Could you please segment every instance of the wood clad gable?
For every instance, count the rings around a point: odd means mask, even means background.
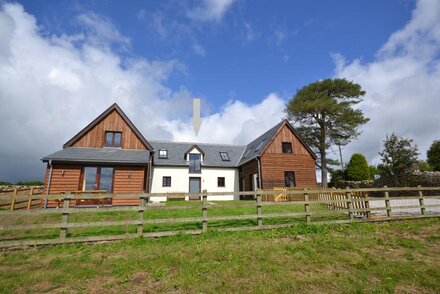
[[[63,147],[83,147],[100,148],[105,146],[105,135],[106,131],[115,132],[122,132],[121,141],[121,149],[139,149],[143,150],[147,149],[153,151],[152,147],[116,103],[111,106],[64,145]]]
[[[274,135],[261,152],[261,157],[265,154],[282,154],[282,143],[284,142],[292,144],[292,154],[303,155],[308,155],[312,156],[314,160],[316,160],[316,156],[309,146],[304,142],[291,125],[286,119]]]

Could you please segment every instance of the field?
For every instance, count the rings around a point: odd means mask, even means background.
[[[440,293],[440,223],[438,218],[418,220],[377,223],[359,223],[347,225],[306,225],[302,223],[295,224],[290,228],[261,231],[233,232],[220,232],[212,231],[198,236],[182,235],[152,239],[137,239],[107,243],[59,245],[4,252],[0,255],[0,293],[15,292],[21,293],[48,292],[62,293],[77,292],[112,293],[130,292],[135,293],[186,293],[190,292],[223,293],[311,293],[354,293]]]

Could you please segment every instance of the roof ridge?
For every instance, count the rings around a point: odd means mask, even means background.
[[[248,145],[246,144],[234,144],[216,143],[207,143],[199,142],[181,141],[162,140],[149,140],[149,142],[154,143],[168,143],[183,144],[202,145],[221,146],[243,147],[245,147]]]

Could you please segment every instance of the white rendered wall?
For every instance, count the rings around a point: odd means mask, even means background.
[[[223,168],[201,167],[201,173],[195,174],[189,174],[189,167],[177,167],[153,166],[152,182],[151,193],[189,193],[189,177],[201,177],[201,191],[206,190],[209,192],[239,192],[239,177],[237,168]],[[239,195],[227,195],[225,196],[208,196],[208,200],[212,201],[217,200],[235,200],[239,199]],[[171,187],[162,187],[162,180],[164,176],[171,176]],[[217,177],[225,177],[225,187],[218,187]],[[166,197],[152,197],[151,201],[166,201]]]

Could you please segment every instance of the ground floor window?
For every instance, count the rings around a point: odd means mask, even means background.
[[[218,177],[218,187],[225,187],[225,177]]]
[[[169,176],[164,176],[162,180],[162,186],[165,187],[171,187],[171,177]]]
[[[84,171],[83,190],[104,190],[108,193],[112,193],[113,189],[113,180],[114,168],[110,167],[84,167]]]
[[[292,171],[285,171],[284,175],[285,177],[285,186],[288,187],[295,187],[295,173]]]

